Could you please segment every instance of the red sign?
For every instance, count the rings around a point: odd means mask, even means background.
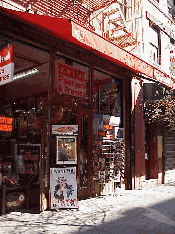
[[[13,118],[0,116],[0,131],[12,131],[13,127],[12,126]]]
[[[110,130],[114,129],[113,128],[113,126],[109,125],[103,125],[103,129]]]
[[[14,63],[14,49],[13,45],[11,45],[7,47],[0,51],[0,67],[2,67],[10,63]]]
[[[14,64],[14,49],[13,45],[11,45],[0,51],[0,85],[2,85],[13,81]]]

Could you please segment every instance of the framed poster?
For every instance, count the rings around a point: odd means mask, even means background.
[[[56,163],[59,164],[76,164],[77,162],[77,140],[76,136],[57,136],[56,139],[57,150],[56,159]]]
[[[50,168],[50,181],[51,201],[51,209],[68,208],[78,208],[77,190],[76,171],[76,167],[70,167],[66,168]]]

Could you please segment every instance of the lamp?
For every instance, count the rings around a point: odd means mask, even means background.
[[[39,69],[35,68],[34,68],[32,69],[31,69],[27,71],[19,73],[15,75],[14,74],[13,80],[19,79],[27,76],[32,75],[39,72]]]

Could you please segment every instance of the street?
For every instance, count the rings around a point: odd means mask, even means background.
[[[13,212],[0,217],[0,233],[33,233],[62,234],[66,233],[101,234],[113,234],[111,233],[119,234],[124,233],[135,234],[147,234],[162,233],[175,234],[175,184],[170,184],[168,185],[158,185],[141,190],[125,190],[117,189],[115,196],[111,195],[98,197],[79,201],[79,210],[68,210],[46,211],[41,213]]]

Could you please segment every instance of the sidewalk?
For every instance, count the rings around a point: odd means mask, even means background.
[[[82,233],[86,234],[95,233],[103,234],[106,233],[110,234],[113,233],[136,234],[155,233],[175,233],[175,184],[170,184],[168,185],[157,185],[151,188],[146,188],[142,190],[122,190],[118,189],[115,196],[108,196],[92,198],[79,201],[79,210],[68,210],[46,211],[39,214],[33,213],[26,213],[14,212],[1,216],[0,217],[0,233],[24,233],[28,234],[37,233],[57,234]]]

